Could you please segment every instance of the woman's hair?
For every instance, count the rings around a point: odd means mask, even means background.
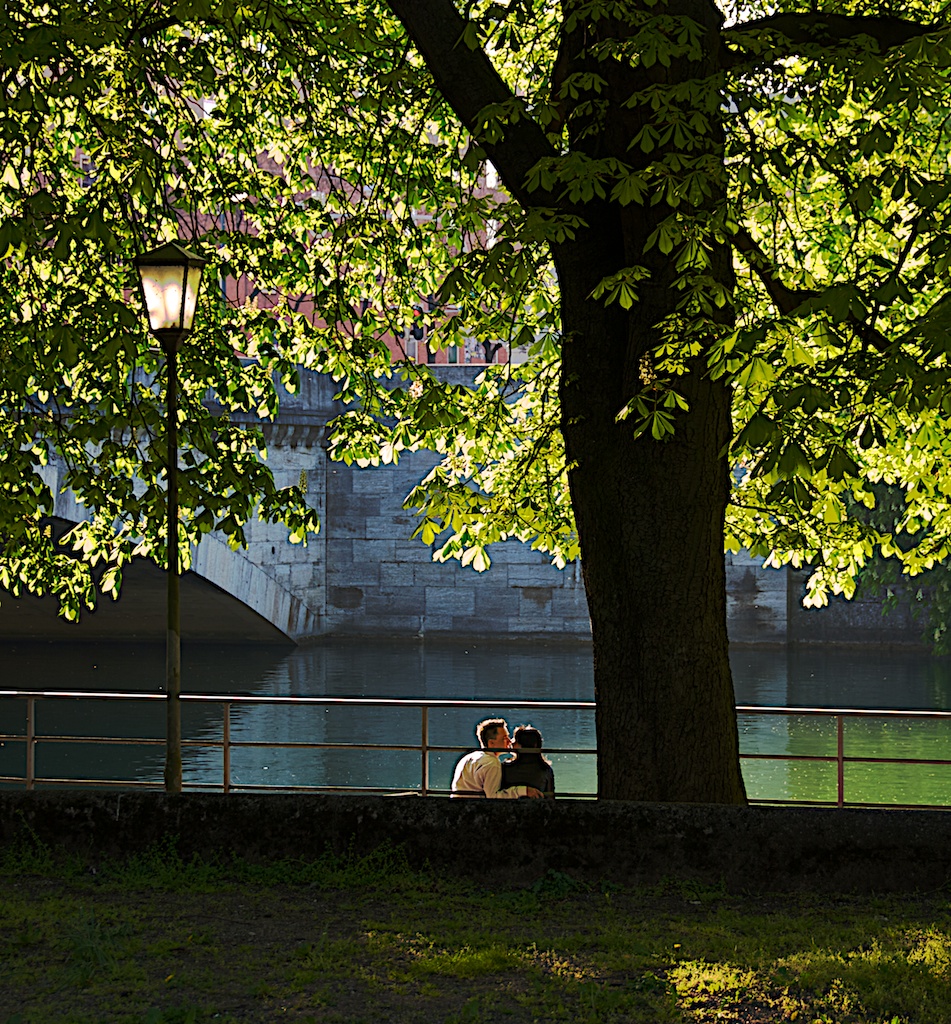
[[[539,760],[549,764],[547,759],[542,756],[543,741],[540,731],[529,725],[516,727],[512,738],[514,747],[519,748],[515,752],[517,761],[529,762]]]

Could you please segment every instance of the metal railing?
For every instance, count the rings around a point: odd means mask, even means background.
[[[467,752],[472,746],[434,745],[430,740],[430,712],[464,708],[474,712],[505,709],[559,711],[594,711],[595,702],[518,700],[504,701],[444,700],[404,698],[257,696],[182,694],[183,705],[221,706],[221,738],[183,739],[182,748],[221,750],[221,783],[192,783],[185,774],[184,789],[230,792],[310,792],[445,795],[449,789],[432,786],[430,757],[435,754]],[[305,707],[341,707],[416,708],[420,713],[419,743],[338,743],[233,739],[232,732],[232,709],[263,705]],[[247,748],[326,751],[417,752],[420,764],[418,785],[409,787],[237,784],[232,777],[232,752]],[[873,718],[891,720],[950,720],[951,711],[818,708],[738,705],[737,716],[811,717],[832,720],[835,730],[835,752],[827,754],[796,754],[785,752],[741,753],[741,762],[833,763],[836,767],[836,795],[834,800],[769,798],[750,802],[826,806],[951,808],[951,803],[910,804],[847,800],[845,767],[857,764],[951,766],[951,758],[885,757],[846,754],[845,723],[851,719]],[[164,738],[39,733],[36,724],[36,704],[47,701],[164,702],[164,693],[47,690],[44,691],[0,690],[0,700],[11,700],[25,704],[24,732],[0,733],[0,744],[25,744],[24,775],[0,775],[0,785],[23,785],[28,791],[41,787],[163,788],[160,780],[70,778],[37,776],[36,749],[41,744],[100,744],[108,746],[164,747]],[[596,756],[596,748],[545,747],[547,754]],[[592,798],[594,791],[570,793],[559,791],[559,796]]]
[[[449,794],[449,788],[434,788],[430,779],[430,754],[465,753],[473,746],[434,745],[430,741],[430,711],[460,709],[497,711],[501,707],[522,710],[570,711],[595,709],[594,702],[517,700],[503,702],[447,699],[220,695],[181,694],[182,705],[221,705],[222,738],[182,739],[182,749],[221,749],[221,784],[191,783],[183,769],[183,789],[234,791],[363,793],[380,794],[413,792],[424,796]],[[237,749],[263,749],[388,752],[397,751],[418,752],[420,761],[419,785],[414,787],[235,784],[232,780],[232,752]],[[415,708],[420,712],[419,743],[334,743],[232,739],[232,708],[262,705],[304,707],[377,707],[398,709]],[[21,701],[26,705],[25,733],[0,733],[0,741],[26,744],[25,774],[21,776],[0,775],[0,784],[23,784],[28,791],[41,786],[162,788],[161,781],[41,777],[36,774],[36,748],[40,743],[126,745],[164,748],[165,738],[51,734],[40,734],[35,726],[37,702],[65,700],[164,702],[164,693],[0,690],[0,698]],[[595,748],[570,748],[546,746],[545,754],[596,755]],[[561,797],[593,798],[594,792],[559,792]]]
[[[939,766],[951,766],[951,759],[886,757],[859,755],[850,756],[845,753],[845,722],[850,719],[921,720],[951,721],[951,711],[902,709],[898,710],[874,709],[829,709],[806,707],[786,707],[751,705],[738,705],[736,709],[738,715],[830,718],[835,724],[836,752],[830,755],[755,753],[741,754],[741,760],[829,763],[836,764],[836,800],[811,800],[773,799],[755,802],[824,806],[885,807],[898,809],[908,807],[923,809],[951,809],[951,803],[910,804],[847,800],[845,794],[845,766],[859,764]]]

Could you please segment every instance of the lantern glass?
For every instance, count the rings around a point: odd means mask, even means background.
[[[204,259],[171,243],[136,260],[141,280],[142,292],[149,317],[150,328],[153,333],[175,333],[184,334],[192,329],[198,296]]]

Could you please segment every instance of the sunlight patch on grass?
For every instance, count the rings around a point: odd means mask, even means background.
[[[728,893],[717,887],[670,881],[643,891],[576,883],[567,875],[550,872],[528,887],[495,891],[409,867],[398,848],[387,847],[370,856],[323,853],[313,859],[265,864],[187,860],[169,843],[122,862],[96,858],[79,871],[26,837],[7,857],[8,871],[0,909],[0,1024],[19,1016],[23,1024],[102,1024],[185,1024],[224,1024],[252,1019],[388,1024],[447,1024],[491,1020],[566,1022],[573,1024],[709,1024],[728,1020],[807,1024],[933,1024],[946,1019],[951,999],[951,909],[945,896],[880,898]]]
[[[832,1012],[866,1015],[868,1020],[890,1022],[894,1019],[936,1020],[945,1014],[951,1002],[951,936],[935,927],[920,929],[888,929],[858,947],[842,950],[819,948],[804,951],[784,959],[779,966],[794,975],[799,986],[819,993],[818,1001]]]
[[[679,1004],[687,1011],[700,1011],[714,1006],[722,1010],[752,1003],[763,1004],[770,1000],[755,971],[738,968],[730,964],[696,960],[678,962],[666,975],[677,991]]]
[[[925,967],[932,976],[951,982],[951,934],[932,926],[909,934],[909,948],[907,954],[908,963]]]
[[[432,975],[469,979],[525,969],[525,960],[520,953],[504,946],[494,944],[481,948],[463,947],[459,949],[436,949],[418,950],[408,969],[409,976],[420,977]]]

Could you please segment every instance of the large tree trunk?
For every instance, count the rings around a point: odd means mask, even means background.
[[[605,226],[590,230],[558,260],[564,327],[562,412],[573,506],[582,550],[582,564],[593,633],[600,794],[601,798],[738,803],[746,801],[738,760],[737,731],[727,645],[723,541],[724,515],[729,486],[727,462],[723,453],[731,435],[728,389],[704,377],[700,368],[677,383],[691,410],[678,416],[673,438],[658,442],[647,433],[634,440],[632,420],[616,423],[616,414],[630,396],[631,373],[622,368],[657,343],[650,326],[663,314],[664,289],[646,289],[633,316],[605,309],[588,297],[596,282],[618,268],[606,266]]]
[[[658,324],[676,315],[685,294],[674,266],[677,252],[665,255],[646,244],[659,223],[672,212],[658,194],[623,206],[604,198],[570,203],[561,187],[528,189],[533,166],[561,164],[561,152],[530,117],[513,118],[499,137],[485,138],[483,108],[511,106],[515,99],[484,51],[463,41],[470,26],[451,0],[388,0],[425,59],[441,92],[486,151],[514,197],[524,208],[552,208],[575,215],[584,223],[573,240],[553,246],[562,300],[563,342],[562,423],[594,640],[600,796],[604,798],[744,803],[726,633],[723,529],[728,490],[727,446],[731,437],[729,389],[705,376],[703,354],[675,387],[689,403],[689,413],[678,413],[672,439],[634,438],[634,420],[617,423],[617,414],[645,384],[661,334]],[[708,276],[729,294],[733,286],[731,255],[707,228],[723,207],[721,100],[715,89],[721,16],[712,0],[644,0],[626,5],[623,20],[615,21],[578,0],[563,0],[562,34],[551,90],[567,123],[571,153],[648,173],[652,186],[662,191],[664,176],[695,161],[708,190],[700,202],[684,193],[680,211],[714,249]],[[647,268],[632,310],[591,298],[600,281],[634,265]],[[671,139],[644,152],[636,139],[646,125],[658,140],[668,126],[667,101],[680,108],[689,137],[668,167],[654,162],[673,152]],[[712,308],[693,317],[692,340],[707,340],[732,314]],[[700,47],[685,49],[675,41],[698,25],[705,30]],[[641,59],[639,54],[659,52],[664,59]]]
[[[562,424],[593,635],[601,798],[744,803],[727,637],[723,530],[730,483],[726,453],[731,438],[730,395],[726,384],[708,378],[702,351],[685,376],[673,378],[673,386],[689,402],[689,412],[676,414],[674,435],[656,441],[649,430],[635,438],[636,415],[618,423],[617,414],[636,393],[650,397],[661,323],[693,322],[691,338],[704,346],[704,317],[707,338],[731,319],[730,308],[680,309],[685,293],[675,265],[677,249],[665,255],[648,238],[673,210],[663,202],[586,204],[578,209],[587,226],[555,253],[562,302],[563,340]],[[666,125],[647,99],[652,91],[690,82],[688,97],[707,116],[684,155],[703,153],[709,189],[700,207],[684,204],[677,210],[700,225],[726,201],[715,171],[722,156],[719,98],[699,84],[716,70],[720,16],[709,0],[667,0],[663,12],[704,25],[708,33],[699,59],[677,54],[668,64],[646,66],[592,57],[592,40],[636,34],[641,23],[580,24],[563,42],[564,72],[595,71],[607,80],[607,112],[588,118],[583,106],[570,124],[573,147],[595,159],[612,156],[636,169],[652,167],[665,150],[644,152],[633,142],[646,124],[661,132]],[[591,297],[599,281],[633,265],[647,269],[630,312]],[[707,235],[713,258],[708,274],[730,293],[734,283],[730,252]]]

